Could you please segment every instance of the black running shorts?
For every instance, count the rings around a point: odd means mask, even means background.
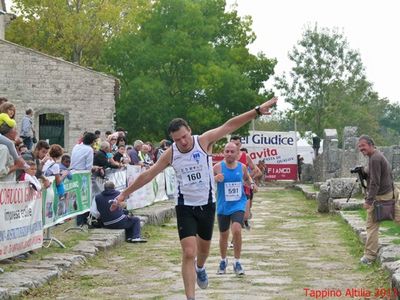
[[[197,235],[204,240],[211,241],[213,229],[215,217],[215,211],[216,207],[215,203],[211,203],[206,205],[200,206],[194,206],[178,205],[175,207],[176,211],[177,223],[178,231],[180,240],[190,236],[195,236]]]
[[[228,230],[230,226],[230,224],[236,222],[240,224],[241,226],[243,225],[244,217],[244,211],[237,211],[230,215],[218,215],[218,220],[219,230],[220,232],[224,232]]]

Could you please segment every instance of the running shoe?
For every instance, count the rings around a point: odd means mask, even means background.
[[[225,260],[221,260],[219,266],[219,268],[217,274],[220,275],[224,274],[226,273],[226,269],[228,260],[227,259]]]
[[[233,269],[235,274],[241,276],[239,275],[244,275],[244,270],[241,265],[240,262],[235,262],[237,263],[233,263]]]
[[[205,268],[201,269],[196,269],[197,277],[197,282],[198,286],[202,289],[206,289],[208,286],[208,276]]]
[[[374,261],[367,258],[368,257],[363,256],[362,258],[361,256],[360,262],[361,264],[366,265],[371,265]]]

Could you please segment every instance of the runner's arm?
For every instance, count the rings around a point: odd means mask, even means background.
[[[210,145],[215,142],[222,138],[228,134],[233,132],[247,123],[258,116],[257,110],[253,109],[234,117],[230,119],[222,125],[214,129],[212,129],[202,134],[199,138],[200,143],[203,148],[208,150]],[[260,114],[265,115],[270,115],[269,109],[276,103],[278,99],[274,97],[260,105],[259,110]]]
[[[216,164],[213,168],[214,176],[214,180],[217,182],[222,182],[224,179],[224,175],[220,172],[222,172],[221,168],[221,164],[220,163]]]
[[[118,202],[122,202],[132,193],[142,187],[153,179],[157,175],[161,172],[170,164],[172,157],[172,151],[170,147],[169,149],[164,152],[156,163],[148,169],[142,173],[116,198]]]

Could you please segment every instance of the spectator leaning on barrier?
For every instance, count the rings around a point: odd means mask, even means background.
[[[59,163],[58,164],[61,171],[67,171],[66,179],[67,177],[70,180],[72,180],[72,175],[69,169],[70,168],[71,160],[70,156],[68,154],[64,154],[61,158],[61,162]]]
[[[42,170],[45,163],[48,159],[49,158],[47,154],[50,148],[49,144],[45,141],[43,140],[39,140],[34,150],[25,152],[22,156],[26,161],[29,160],[35,161],[37,168],[36,174],[35,176],[42,181],[43,186],[47,189],[50,185],[50,182],[48,180],[43,174]]]
[[[0,105],[0,113],[2,121],[0,121],[1,124],[0,127],[4,126],[4,130],[8,132],[12,128],[16,128],[16,123],[14,119],[15,111],[15,107],[12,103],[6,102]],[[11,139],[0,133],[0,143],[7,147],[10,154],[15,161],[15,165],[21,168],[29,168],[25,163],[24,159],[20,157],[15,147],[15,143],[17,140],[17,136]]]
[[[15,171],[19,168],[18,164],[14,163],[14,159],[13,159],[7,146],[0,144],[0,181],[6,182],[9,181],[16,181],[16,173]],[[5,135],[3,136],[13,141],[17,136],[17,132],[15,127],[12,128],[5,124],[0,127],[0,134]]]
[[[35,132],[33,126],[33,110],[31,109],[27,109],[25,115],[22,120],[21,125],[20,137],[22,138],[24,144],[27,146],[28,150],[31,150],[33,145],[33,139],[35,135]]]
[[[114,229],[125,229],[126,241],[132,243],[140,243],[147,242],[146,240],[141,238],[141,230],[140,219],[137,217],[127,215],[127,212],[120,208],[111,212],[110,209],[111,205],[110,201],[116,198],[120,193],[119,191],[115,190],[115,186],[113,182],[107,181],[104,185],[104,191],[97,195],[92,203],[90,211],[91,211],[92,215],[99,219],[100,218],[105,228]]]
[[[140,140],[135,140],[137,141],[134,141],[133,149],[129,150],[128,155],[129,156],[131,161],[130,164],[133,165],[142,165],[142,163],[140,163],[139,155],[139,151],[140,151],[143,144],[144,143]]]
[[[42,189],[41,184],[35,175],[37,170],[36,163],[33,161],[27,161],[27,164],[31,167],[23,172],[22,173],[18,179],[18,181],[28,181],[30,185],[34,190],[39,191]]]
[[[118,148],[118,152],[113,156],[114,161],[124,165],[129,164],[130,160],[126,153],[125,145],[119,145]]]
[[[120,163],[114,161],[113,156],[111,152],[110,145],[108,142],[103,142],[102,141],[100,150],[95,154],[93,164],[98,167],[100,167],[104,170],[108,168],[118,168],[122,166]]]
[[[59,164],[57,163],[61,158],[64,152],[63,148],[59,145],[58,144],[54,144],[50,146],[49,153],[50,159],[48,159],[43,167],[43,172],[45,176],[53,176],[55,177],[56,187],[57,185],[58,196],[61,197],[64,195],[64,186],[60,187],[63,183],[64,178],[68,175],[69,172],[65,170],[61,172]]]

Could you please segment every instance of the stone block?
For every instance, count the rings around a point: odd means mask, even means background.
[[[347,198],[339,198],[337,199],[333,199],[332,202],[332,208],[335,210],[357,210],[361,208],[362,208],[364,202],[362,199],[358,199],[350,198],[348,202],[347,203]]]
[[[339,198],[347,198],[350,194],[351,192],[351,195],[357,194],[360,190],[359,184],[355,182],[354,178],[334,178],[330,179],[330,197],[334,199]]]
[[[318,212],[325,213],[329,212],[329,203],[330,193],[329,186],[325,184],[320,186],[320,191],[317,196],[318,210]]]
[[[378,255],[378,258],[381,263],[386,262],[396,261],[400,259],[400,245],[391,245],[384,247],[380,248]]]

